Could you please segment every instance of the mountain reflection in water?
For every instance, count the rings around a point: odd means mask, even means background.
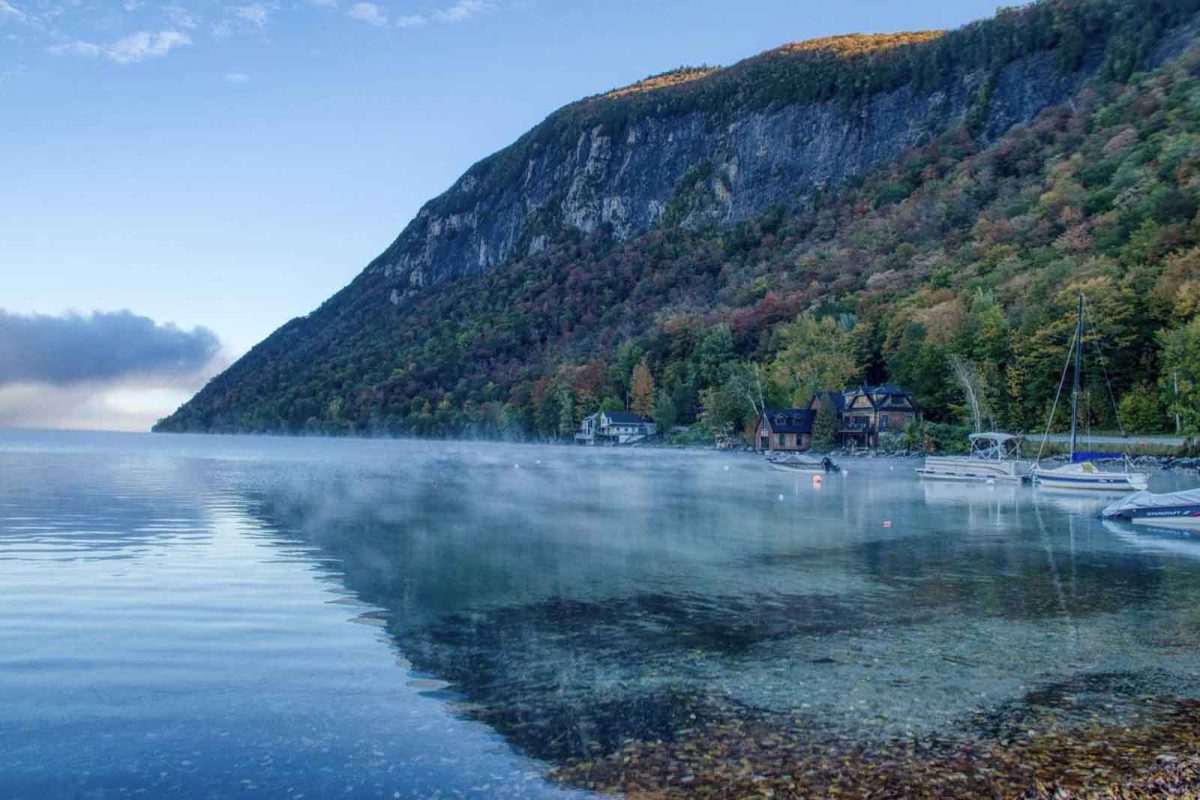
[[[1025,703],[1044,704],[1048,687],[1082,685],[1088,675],[1119,670],[1127,679],[1085,692],[1089,707],[1120,708],[1114,697],[1152,692],[1195,693],[1197,631],[1178,618],[1180,594],[1200,591],[1198,563],[1163,564],[1150,552],[1115,540],[1097,521],[1025,488],[918,484],[907,461],[854,463],[849,477],[814,488],[808,479],[768,473],[757,459],[707,454],[600,453],[518,448],[514,453],[431,458],[420,467],[392,475],[327,477],[320,490],[301,481],[253,497],[248,505],[270,525],[314,541],[338,560],[344,584],[364,602],[385,609],[386,630],[416,670],[446,681],[458,709],[491,725],[521,750],[548,761],[608,752],[630,739],[661,740],[693,727],[716,707],[803,715],[818,729],[861,738],[977,729],[990,711],[1010,716]],[[1164,655],[1160,640],[1188,635],[1190,649]]]
[[[1024,488],[920,484],[910,461],[854,460],[822,484],[771,470],[750,455],[486,445],[170,437],[7,436],[0,446],[0,744],[0,791],[16,797],[136,789],[196,796],[231,794],[247,780],[261,791],[426,796],[439,790],[484,796],[550,796],[559,790],[539,776],[547,767],[604,758],[641,743],[687,741],[707,726],[746,720],[820,745],[861,747],[920,737],[1003,740],[1018,731],[1137,715],[1148,697],[1200,697],[1200,562],[1193,552],[1103,525],[1089,510]]]

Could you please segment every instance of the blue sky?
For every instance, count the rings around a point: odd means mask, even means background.
[[[58,386],[50,403],[26,380],[17,390],[0,373],[0,424],[138,428],[169,411],[207,376],[289,319],[306,313],[347,282],[395,237],[423,202],[447,188],[470,164],[511,141],[560,105],[683,64],[727,64],[782,43],[838,33],[954,27],[995,12],[996,0],[848,0],[844,2],[691,0],[581,2],[538,0],[274,0],[0,0],[0,267],[4,278],[0,307],[8,315],[54,315],[128,310],[159,323],[164,340],[177,341],[170,322],[187,332],[200,325],[220,338],[220,354],[211,362],[144,371],[133,379]]]

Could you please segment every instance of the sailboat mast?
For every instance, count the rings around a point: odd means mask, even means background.
[[[1077,325],[1075,335],[1075,356],[1070,449],[1072,462],[1076,453],[1077,441],[1078,415],[1079,402],[1081,391],[1081,376],[1082,344],[1084,320],[1084,297],[1081,291],[1079,295]]]

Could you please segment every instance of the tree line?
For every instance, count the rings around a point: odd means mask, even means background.
[[[605,231],[563,230],[543,251],[490,272],[442,286],[395,307],[378,276],[364,275],[341,297],[269,339],[161,427],[170,430],[232,430],[556,439],[573,431],[583,416],[601,408],[635,408],[670,428],[690,425],[692,437],[741,434],[762,406],[804,404],[813,391],[889,381],[911,390],[929,423],[1038,431],[1049,413],[1074,327],[1076,293],[1085,292],[1094,317],[1086,347],[1090,379],[1084,391],[1084,422],[1093,429],[1197,432],[1200,413],[1200,59],[1194,52],[1155,71],[1084,91],[1071,108],[1053,109],[985,147],[963,127],[839,189],[731,226],[689,230],[667,224],[629,241],[616,241]]]

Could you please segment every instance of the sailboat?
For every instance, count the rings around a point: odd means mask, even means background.
[[[1113,491],[1128,492],[1145,490],[1148,486],[1148,476],[1143,473],[1130,472],[1126,461],[1126,470],[1120,472],[1103,469],[1095,463],[1102,454],[1079,452],[1077,448],[1085,310],[1085,301],[1082,292],[1079,297],[1078,316],[1073,343],[1059,388],[1060,395],[1066,376],[1066,370],[1074,360],[1074,375],[1070,448],[1071,463],[1053,468],[1044,468],[1036,463],[1032,471],[1035,483],[1041,488],[1080,491]],[[1057,407],[1057,396],[1042,444],[1044,448]]]

